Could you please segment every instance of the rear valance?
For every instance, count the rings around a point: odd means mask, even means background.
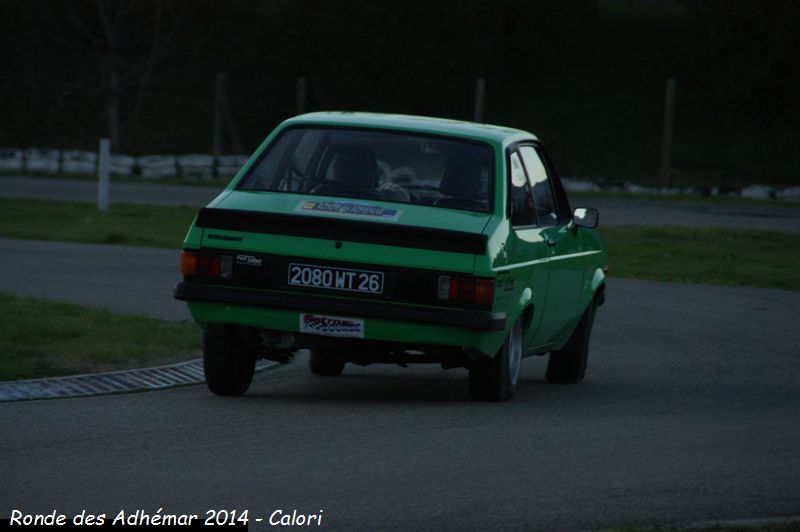
[[[203,228],[305,237],[332,240],[337,240],[403,247],[428,249],[440,251],[481,255],[485,253],[487,240],[486,235],[451,230],[426,228],[375,222],[344,220],[303,215],[292,215],[214,208],[202,208],[198,215],[196,225]]]

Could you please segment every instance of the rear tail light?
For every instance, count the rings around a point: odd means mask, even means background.
[[[185,276],[193,276],[218,277],[227,278],[231,276],[232,268],[232,257],[228,255],[217,255],[187,251],[181,251],[181,274]]]
[[[469,304],[477,304],[487,306],[491,306],[493,301],[494,287],[494,280],[490,279],[471,277],[463,277],[441,276],[439,278],[437,294],[439,299],[456,303]]]

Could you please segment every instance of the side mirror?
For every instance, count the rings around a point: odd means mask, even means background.
[[[575,226],[593,229],[597,227],[599,222],[599,210],[592,208],[576,208],[573,212],[572,222]]]

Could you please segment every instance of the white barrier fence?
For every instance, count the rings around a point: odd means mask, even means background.
[[[172,177],[201,180],[232,177],[249,158],[245,155],[229,155],[216,157],[204,154],[178,155],[148,155],[137,157],[120,154],[111,154],[110,174],[120,176],[136,176],[146,179],[158,179]],[[0,171],[9,171],[32,172],[50,174],[83,174],[96,175],[98,161],[97,152],[78,150],[56,150],[0,148]]]
[[[179,177],[192,180],[227,179],[233,176],[249,158],[244,155],[215,156],[203,154],[177,155],[148,155],[137,157],[120,154],[111,154],[110,175],[139,177],[143,179],[154,180],[172,177]],[[599,179],[583,178],[564,178],[564,184],[568,191],[580,192],[603,191],[620,191],[638,194],[651,194],[719,196],[735,196],[756,199],[771,199],[800,201],[800,186],[776,187],[756,185],[726,189],[715,187],[650,187],[627,183],[623,184],[608,184]],[[83,174],[96,175],[98,160],[96,152],[77,150],[56,150],[0,148],[0,171],[24,171],[51,174]]]

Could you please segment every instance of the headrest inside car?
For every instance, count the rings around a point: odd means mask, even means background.
[[[353,185],[374,186],[377,175],[377,162],[374,152],[369,148],[358,146],[338,146],[331,149],[332,153],[327,179]]]
[[[461,198],[470,198],[478,195],[481,188],[482,183],[480,166],[477,161],[466,158],[458,157],[450,157],[446,163],[444,173],[439,187],[441,192],[449,196]]]

